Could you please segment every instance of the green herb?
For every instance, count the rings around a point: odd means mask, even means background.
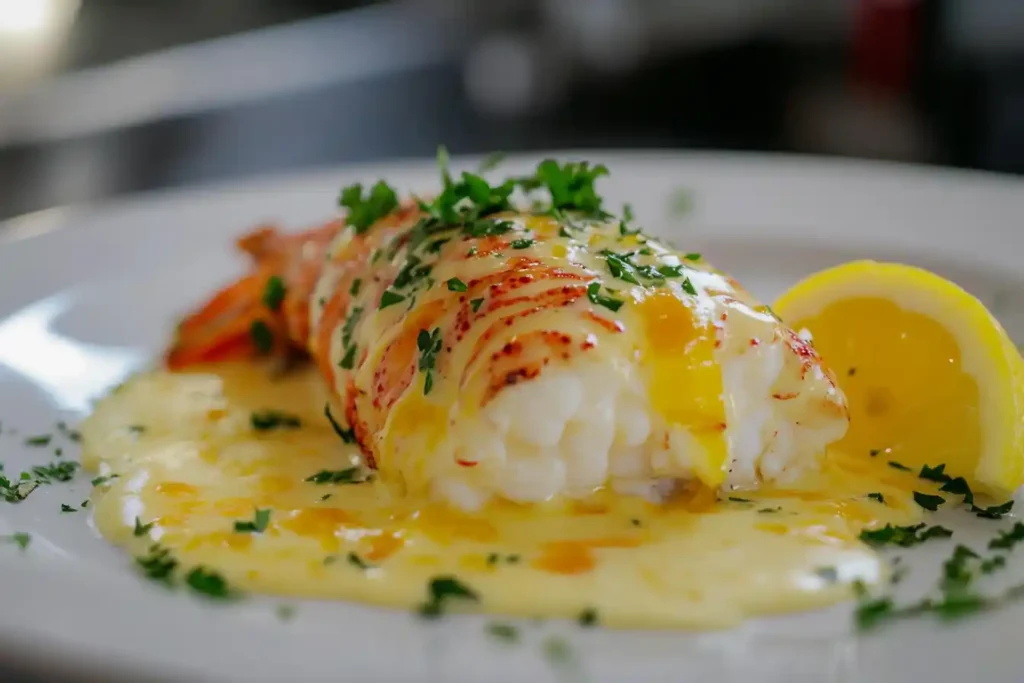
[[[963,504],[973,506],[974,500],[973,493],[965,479],[962,477],[955,477],[957,478],[948,479],[944,485],[940,488],[940,491],[950,493],[956,495],[963,495]]]
[[[848,377],[852,377],[856,375],[857,369],[854,367],[852,367],[848,369],[847,374]],[[872,448],[871,454],[873,455],[877,455],[877,453]]]
[[[77,509],[66,504],[61,504],[61,506],[60,510],[62,513],[75,512],[77,511]]]
[[[142,524],[140,518],[136,515],[134,522],[133,536],[138,537],[144,536],[148,534],[155,524],[155,522],[151,522],[146,524]]]
[[[598,614],[597,610],[591,607],[587,607],[578,616],[577,620],[580,625],[584,627],[590,627],[596,625],[598,621]]]
[[[31,539],[31,535],[26,532],[15,532],[9,536],[3,537],[7,540],[18,545],[21,550],[25,550],[30,545]]]
[[[881,453],[881,449],[870,449],[868,454],[872,457],[875,457]]]
[[[78,462],[64,461],[43,466],[35,466],[31,468],[31,473],[30,477],[34,477],[36,482],[40,484],[49,484],[55,481],[60,482],[66,482],[71,480],[80,466]],[[22,473],[22,479],[28,479],[29,477],[24,476],[28,473]]]
[[[593,303],[604,307],[614,312],[618,311],[624,302],[605,295],[600,294],[601,285],[597,282],[592,282],[587,288],[587,295],[589,300]]]
[[[425,373],[424,388],[424,395],[429,394],[433,384],[433,372],[436,366],[436,358],[442,347],[442,341],[440,327],[435,327],[433,331],[429,332],[424,328],[419,331],[417,339],[417,346],[420,353],[418,364],[418,370]]]
[[[40,447],[47,446],[52,440],[52,435],[39,435],[31,437],[25,439],[24,444],[31,447]]]
[[[476,246],[474,245],[475,246],[471,246],[467,252],[467,257],[471,257],[476,255],[478,250]]]
[[[374,569],[374,566],[365,562],[359,555],[354,552],[348,552],[347,559],[348,563],[362,570]]]
[[[268,431],[276,429],[295,429],[301,427],[301,421],[298,416],[273,409],[267,409],[251,413],[250,418],[250,422],[253,429],[257,431]]]
[[[223,576],[212,570],[208,570],[201,566],[197,566],[186,575],[186,584],[195,592],[213,599],[226,599],[233,596]]]
[[[93,478],[90,483],[94,487],[95,487],[107,484],[112,480],[120,476],[116,474],[109,474],[111,475],[100,476]]]
[[[485,173],[493,170],[503,162],[506,157],[505,152],[492,152],[485,157],[478,166],[478,173]]]
[[[351,296],[355,297],[359,293],[361,286],[362,279],[356,277],[351,284],[349,292]]]
[[[526,238],[521,239],[517,239],[512,241],[510,245],[513,249],[520,250],[528,248],[536,242],[532,239]]]
[[[470,304],[472,309],[474,313],[478,311],[484,300],[483,298],[478,298],[470,300]]]
[[[686,253],[683,258],[689,261],[699,261],[702,259],[702,255],[698,253]]]
[[[922,479],[938,482],[945,482],[950,480],[949,476],[944,473],[945,464],[941,464],[933,468],[926,465],[923,466],[918,476]]]
[[[133,435],[137,436],[142,434],[146,432],[146,427],[142,425],[128,425],[127,430]]]
[[[286,295],[286,288],[281,277],[274,275],[267,280],[262,297],[262,303],[269,309],[276,312],[280,307]]]
[[[254,518],[249,521],[234,521],[234,531],[240,533],[261,533],[265,531],[269,523],[271,513],[271,509],[255,509]]]
[[[914,491],[913,494],[914,501],[925,510],[936,511],[946,500],[940,496],[926,494]]]
[[[669,208],[670,215],[681,219],[693,211],[694,200],[692,191],[686,188],[679,188],[674,191],[670,197]]]
[[[887,597],[870,600],[860,602],[855,611],[855,621],[858,628],[863,631],[872,629],[880,623],[898,614],[892,599]]]
[[[449,291],[460,292],[465,292],[468,288],[465,282],[460,279],[456,277],[448,279],[446,283]]]
[[[404,295],[396,293],[390,289],[386,289],[382,294],[379,305],[379,309],[383,309],[407,299]]]
[[[971,511],[975,513],[978,517],[986,519],[1000,519],[1011,511],[1014,501],[1010,500],[1003,504],[984,508],[984,509],[972,506]]]
[[[56,423],[57,431],[70,441],[77,442],[81,441],[81,434],[76,430],[71,428],[63,421],[59,421]],[[115,387],[114,392],[121,387]]]
[[[325,416],[331,425],[336,434],[344,443],[349,444],[355,443],[356,439],[354,429],[343,429],[340,425],[334,418],[330,410],[330,403],[325,404],[324,412]]]
[[[780,507],[776,507],[772,508],[763,508],[756,511],[760,514],[772,514],[780,512],[782,508]]]
[[[434,618],[440,616],[449,602],[453,600],[463,600],[475,602],[479,600],[478,595],[473,590],[453,576],[439,576],[430,580],[428,587],[428,599],[420,608],[420,615],[429,618]]]
[[[259,353],[263,354],[267,354],[273,349],[274,341],[274,337],[272,332],[268,325],[263,320],[257,320],[252,322],[250,329],[250,336],[253,343]]]
[[[311,476],[306,478],[305,481],[314,483],[319,485],[326,484],[360,484],[367,480],[360,477],[360,468],[355,466],[344,469],[335,471],[327,470],[322,470]]]
[[[323,502],[328,500],[329,499],[334,495],[330,493],[328,493],[323,495],[319,498],[319,502]]]
[[[283,621],[288,621],[295,617],[296,611],[295,605],[283,604],[279,604],[275,609],[275,613],[278,618]]]
[[[732,502],[743,503],[750,503],[754,502],[750,499],[742,498],[741,497],[729,496],[728,500]]]
[[[923,523],[912,526],[895,526],[888,524],[881,528],[869,530],[863,530],[860,535],[860,540],[874,546],[879,546],[890,544],[902,547],[912,547],[933,538],[946,538],[952,536],[952,531],[942,526],[927,527]]]
[[[178,565],[178,561],[172,557],[170,549],[164,547],[158,544],[152,544],[147,555],[136,558],[136,563],[148,578],[170,584],[173,578],[173,574]]]
[[[16,483],[11,482],[6,476],[0,475],[0,494],[7,503],[17,503],[26,499],[39,485],[37,482],[23,481]]]
[[[943,565],[942,590],[947,591],[957,590],[962,591],[967,587],[973,578],[973,574],[969,565],[970,561],[979,559],[979,555],[966,546],[956,545],[953,554]]]
[[[355,364],[355,357],[357,350],[357,346],[353,345],[348,347],[344,356],[340,362],[339,367],[349,370],[353,369]]]
[[[89,507],[90,503],[90,499],[84,499],[80,505],[80,507],[84,509],[85,508]]]
[[[486,632],[491,636],[507,642],[517,642],[519,635],[518,630],[514,625],[502,623],[492,622],[485,627]]]
[[[894,461],[889,461],[888,466],[894,469],[901,471],[905,471],[909,472],[911,469],[898,462]]]
[[[376,222],[393,211],[398,207],[397,196],[393,188],[382,180],[376,183],[364,197],[362,184],[356,183],[343,189],[339,198],[339,205],[348,209],[346,224],[352,226],[359,235],[364,232]]]
[[[1024,542],[1024,523],[1020,522],[1016,522],[1012,528],[1008,530],[1000,532],[996,538],[990,541],[988,545],[989,549],[1000,549],[1009,550],[1019,543]]]
[[[407,259],[392,284],[392,288],[396,290],[408,288],[414,286],[421,280],[427,277],[432,271],[432,266],[423,263],[419,256],[411,255]]]
[[[684,292],[692,296],[697,295],[697,291],[688,277],[683,281],[681,286]]]
[[[556,636],[549,636],[544,641],[542,646],[544,656],[550,663],[560,666],[568,664],[573,658],[573,653],[571,648],[567,641],[560,637]]]
[[[885,500],[883,494],[878,492],[874,492],[867,494],[867,497],[877,501],[884,504]]]
[[[1004,567],[1006,563],[1006,558],[1001,555],[997,555],[982,561],[980,565],[980,569],[983,574],[990,574],[996,570]]]
[[[940,600],[923,603],[921,608],[926,608],[935,613],[944,620],[951,620],[975,613],[989,607],[989,602],[984,598],[975,594],[957,592],[944,594]]]

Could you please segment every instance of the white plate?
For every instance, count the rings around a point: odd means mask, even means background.
[[[426,625],[411,614],[340,603],[298,603],[296,618],[283,623],[274,613],[282,600],[255,598],[233,606],[215,606],[148,584],[133,572],[129,560],[103,543],[82,513],[59,514],[60,502],[77,505],[88,494],[88,474],[71,483],[39,490],[21,505],[0,504],[0,534],[27,530],[34,537],[26,553],[1,543],[0,653],[49,673],[94,672],[100,680],[203,680],[642,681],[900,681],[1024,681],[1024,650],[1016,645],[1024,620],[1024,603],[947,627],[926,618],[904,622],[867,637],[850,632],[850,606],[799,616],[758,620],[734,631],[706,634],[585,631],[570,623],[521,623],[522,642],[510,646],[486,637],[483,617],[454,617]],[[44,212],[0,224],[0,453],[9,474],[41,461],[39,450],[21,446],[25,435],[52,431],[56,420],[81,418],[92,399],[147,362],[165,341],[178,312],[234,273],[240,265],[230,246],[234,236],[256,222],[275,219],[295,228],[331,215],[340,185],[384,177],[403,189],[428,190],[437,184],[433,165],[419,162],[318,172],[142,197],[95,207]],[[1024,338],[1021,255],[1024,250],[1024,182],[1011,178],[887,165],[775,157],[587,152],[558,155],[605,161],[613,172],[601,185],[612,205],[629,199],[643,224],[692,251],[701,251],[768,300],[802,274],[860,256],[895,259],[922,265],[952,278],[990,304],[1017,339]],[[917,553],[907,590],[928,585],[951,545],[936,541]],[[981,547],[1000,525],[957,516],[957,540]],[[570,640],[574,657],[569,666],[554,666],[543,657],[541,641],[554,632]],[[671,216],[672,199],[681,187],[690,193],[692,210],[684,219]],[[507,165],[524,171],[536,158],[517,157]],[[1011,562],[1002,582],[1022,579]]]

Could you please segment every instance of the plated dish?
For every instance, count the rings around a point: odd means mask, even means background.
[[[937,680],[955,680],[975,642],[997,642],[1020,616],[1014,549],[1021,537],[1010,498],[1019,477],[1019,354],[982,302],[1015,332],[1021,330],[1008,251],[986,248],[1016,213],[1011,182],[961,175],[773,159],[647,158],[578,153],[539,167],[534,158],[472,175],[393,167],[141,201],[97,213],[72,229],[10,243],[0,250],[0,265],[17,286],[0,293],[0,442],[4,445],[5,505],[0,506],[0,548],[11,618],[0,616],[0,639],[19,652],[94,653],[104,659],[84,666],[194,678],[249,680],[301,672],[328,677],[341,657],[347,670],[371,678],[424,676],[473,681],[482,674],[560,680],[558,663],[572,660],[589,681],[677,672],[681,656],[697,677],[788,679],[809,672],[890,681],[908,661]],[[281,215],[288,227],[256,231],[241,265],[222,256],[244,226]],[[986,657],[987,672],[1017,671],[1011,650]],[[353,188],[331,222],[303,233],[327,214],[340,186]],[[669,214],[670,195],[688,188],[691,214]],[[608,159],[611,175],[564,159]],[[487,185],[456,208],[442,200]],[[507,207],[501,197],[508,178],[516,186]],[[379,633],[388,632],[391,650],[380,649]]]

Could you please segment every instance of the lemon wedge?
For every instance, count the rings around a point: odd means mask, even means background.
[[[835,372],[850,406],[850,429],[835,447],[849,454],[881,458],[914,468],[944,464],[947,475],[964,477],[973,490],[1001,500],[1009,497],[1024,481],[1024,360],[1002,327],[982,303],[955,284],[925,270],[901,264],[857,261],[821,271],[796,284],[773,305],[776,312],[792,329],[810,331],[815,349]]]

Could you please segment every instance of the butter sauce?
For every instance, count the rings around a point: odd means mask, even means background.
[[[856,538],[865,525],[913,523],[921,514],[908,494],[916,479],[881,462],[829,453],[824,469],[787,488],[716,495],[700,485],[678,493],[663,506],[599,491],[589,498],[534,506],[494,503],[473,516],[430,501],[406,498],[376,477],[365,483],[317,484],[307,480],[320,471],[340,471],[361,462],[356,449],[339,441],[322,414],[326,390],[312,369],[274,378],[256,365],[224,365],[202,374],[155,373],[138,376],[103,401],[82,428],[85,466],[117,477],[96,489],[95,520],[103,536],[137,556],[158,541],[186,566],[200,565],[220,572],[234,588],[262,593],[340,599],[412,609],[424,602],[431,577],[453,574],[480,596],[479,610],[542,617],[577,617],[584,609],[595,609],[601,624],[617,626],[709,628],[729,626],[750,615],[795,611],[848,599],[855,579],[869,584],[886,579],[885,563]],[[251,425],[251,413],[274,408],[299,418],[301,426],[258,430]],[[234,522],[251,520],[256,509],[270,509],[270,520],[263,533],[235,532]],[[153,525],[146,535],[135,536],[136,520]],[[885,505],[866,496],[881,492]]]

